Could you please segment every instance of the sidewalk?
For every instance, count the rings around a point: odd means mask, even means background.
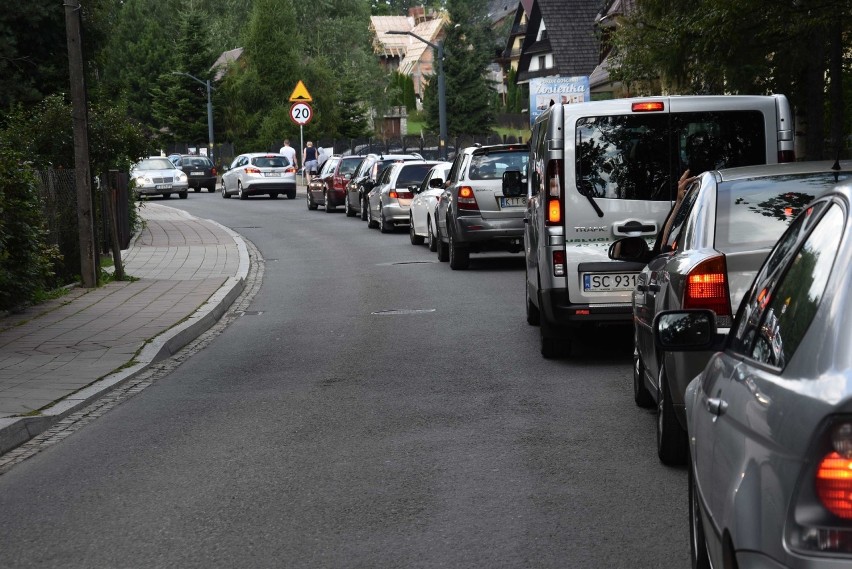
[[[116,282],[95,289],[73,288],[66,296],[0,319],[0,455],[21,444],[154,363],[171,355],[216,323],[243,289],[250,262],[245,243],[239,235],[213,221],[198,219],[182,211],[148,201],[139,211],[146,225],[123,255],[126,274],[139,280]]]

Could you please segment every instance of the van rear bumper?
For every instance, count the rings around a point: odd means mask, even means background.
[[[566,290],[552,289],[550,290],[542,290],[540,311],[552,331],[567,330],[589,323],[631,323],[633,319],[633,308],[631,303],[584,304],[572,303]]]

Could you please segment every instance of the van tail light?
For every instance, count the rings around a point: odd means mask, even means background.
[[[564,250],[558,250],[552,252],[552,257],[553,275],[556,277],[564,277],[566,273],[566,255]]]
[[[632,112],[654,112],[661,111],[665,110],[665,106],[663,101],[648,101],[644,102],[634,102],[631,107]]]
[[[546,226],[556,226],[561,225],[563,221],[564,201],[564,195],[562,182],[563,162],[560,158],[560,160],[552,160],[548,162],[547,170],[546,174],[548,187],[547,198],[547,213]]]
[[[700,263],[690,271],[686,278],[686,286],[683,301],[683,309],[709,309],[715,311],[717,318],[718,327],[730,327],[732,314],[730,300],[725,257],[720,255],[706,260]]]
[[[246,167],[244,171],[248,174],[261,174],[261,170],[255,167]]]
[[[461,210],[480,210],[472,187],[466,186],[461,186],[458,191],[458,208]]]
[[[796,162],[795,154],[795,150],[778,150],[778,162],[781,163]]]

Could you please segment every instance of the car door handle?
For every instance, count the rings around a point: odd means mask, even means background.
[[[717,398],[708,398],[706,403],[707,411],[716,416],[720,416],[726,412],[728,406],[727,402],[721,399]]]
[[[656,230],[656,226],[653,224],[644,224],[640,222],[636,221],[631,221],[623,225],[615,227],[618,231],[623,233],[630,232],[651,232]]]

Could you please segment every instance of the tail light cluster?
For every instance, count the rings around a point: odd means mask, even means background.
[[[251,167],[246,167],[244,171],[248,174],[261,174],[261,170],[259,168],[253,167],[249,166]]]
[[[732,316],[725,258],[720,255],[703,261],[694,267],[688,274],[686,278],[686,286],[684,291],[683,304],[683,309],[710,309],[716,313],[718,327],[730,327],[732,323]]]
[[[401,192],[395,190],[391,190],[388,194],[390,198],[397,199],[413,199],[413,193],[405,191]]]
[[[563,221],[564,203],[564,196],[562,180],[561,178],[563,170],[563,160],[551,160],[548,164],[546,173],[547,187],[547,215],[546,226],[553,226],[561,225]]]
[[[211,170],[211,175],[217,175],[217,169],[214,167],[212,167]]]
[[[288,167],[285,169],[285,173],[295,173],[297,172],[296,168],[291,166],[292,167]]]
[[[479,210],[479,208],[473,188],[469,186],[461,186],[458,190],[458,197],[457,201],[459,210]]]
[[[789,537],[792,545],[797,549],[813,552],[852,554],[852,417],[837,418],[829,424],[818,443],[817,455],[813,463],[815,467],[807,470],[804,479],[800,482],[795,500],[795,523],[790,524],[792,532]]]

